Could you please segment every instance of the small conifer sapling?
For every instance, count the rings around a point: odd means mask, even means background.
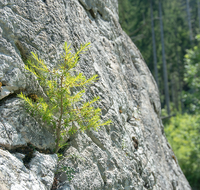
[[[84,52],[88,49],[89,43],[82,45],[78,51],[74,54],[71,53],[70,44],[69,47],[65,41],[64,48],[64,53],[59,61],[59,65],[51,70],[44,62],[44,61],[38,58],[37,54],[32,52],[32,57],[27,63],[25,69],[29,72],[33,74],[39,83],[43,88],[45,93],[45,97],[37,96],[37,102],[22,93],[17,95],[25,101],[25,104],[28,111],[30,113],[36,118],[40,118],[42,125],[48,125],[53,127],[54,132],[56,140],[55,145],[55,153],[57,153],[60,148],[65,145],[64,137],[68,134],[72,134],[79,130],[82,131],[93,128],[95,130],[101,126],[106,125],[112,122],[110,120],[103,122],[100,117],[101,115],[101,109],[98,107],[94,107],[94,103],[98,101],[99,97],[95,97],[90,101],[83,101],[82,97],[84,94],[87,87],[96,81],[98,75],[94,75],[88,79],[80,72],[75,71],[75,67],[77,66],[79,59],[79,55]]]

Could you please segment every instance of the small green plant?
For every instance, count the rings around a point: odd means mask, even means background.
[[[71,49],[65,42],[64,47],[64,53],[59,61],[59,65],[51,70],[44,62],[44,61],[38,58],[37,54],[32,53],[32,57],[27,63],[25,69],[34,75],[39,83],[43,88],[46,96],[41,96],[37,95],[37,99],[33,100],[22,93],[17,95],[24,100],[27,109],[36,119],[40,117],[42,125],[48,125],[53,127],[56,140],[55,147],[55,153],[57,153],[60,148],[67,144],[65,142],[65,137],[69,134],[71,135],[79,130],[84,131],[87,129],[95,129],[95,130],[101,126],[111,123],[111,121],[102,122],[100,118],[101,114],[101,109],[97,107],[96,109],[93,105],[98,101],[99,97],[94,97],[93,100],[84,102],[82,98],[85,92],[87,86],[93,83],[97,80],[97,75],[93,75],[91,78],[87,79],[81,72],[77,72],[75,69],[78,63],[80,54],[85,52],[88,48],[89,43],[82,45],[78,51],[74,54],[70,53]]]
[[[77,171],[73,168],[69,166],[64,166],[62,165],[57,171],[57,173],[61,172],[65,172],[65,173],[69,182],[70,181],[74,178],[74,176]]]
[[[71,181],[74,177],[75,170],[73,168],[64,166],[62,169],[63,170],[64,170],[66,174],[69,181]]]

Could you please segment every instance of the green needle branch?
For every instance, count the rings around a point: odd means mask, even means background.
[[[107,125],[111,123],[111,120],[104,122],[101,119],[101,109],[92,105],[99,100],[99,97],[94,97],[93,100],[84,102],[82,98],[85,92],[86,88],[97,80],[97,75],[94,75],[88,79],[81,73],[74,72],[79,60],[79,55],[84,52],[88,49],[89,43],[82,45],[78,51],[74,54],[71,53],[70,45],[68,46],[66,42],[64,45],[64,53],[61,57],[61,63],[56,68],[50,69],[48,67],[44,62],[44,61],[38,58],[38,55],[32,52],[32,58],[28,62],[28,63],[25,67],[26,71],[33,74],[36,78],[39,83],[43,88],[46,95],[46,97],[38,97],[36,101],[33,100],[22,93],[17,95],[24,100],[28,112],[32,114],[36,119],[40,118],[42,126],[48,125],[53,127],[56,139],[55,146],[55,153],[57,153],[61,147],[65,146],[65,137],[69,134],[71,135],[79,130],[84,131],[91,128],[97,130],[101,126]]]

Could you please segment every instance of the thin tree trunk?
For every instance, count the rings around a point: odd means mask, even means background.
[[[171,99],[170,99],[173,104],[175,105],[175,100],[174,85],[174,74],[173,76],[174,73],[172,71],[172,63],[171,63],[167,65],[170,65],[170,70],[169,68],[170,74],[168,80],[169,78],[169,90],[171,87]]]
[[[177,109],[179,112],[179,101],[181,105],[180,107],[181,111],[182,114],[183,112],[183,108],[182,93],[182,85],[181,80],[182,82],[181,77],[181,72],[180,74],[181,69],[180,58],[178,50],[178,46],[177,41],[176,39],[175,41],[175,46],[176,60],[176,64],[178,71],[177,69],[178,77],[178,88],[177,92],[178,102],[178,109]],[[177,40],[177,28],[177,27],[175,27],[175,36]]]
[[[199,29],[200,27],[200,4],[199,0],[197,0],[198,8],[198,15],[199,25]]]
[[[61,105],[60,110],[60,115],[58,123],[56,127],[56,148],[55,153],[56,153],[58,152],[60,148],[59,143],[60,145],[60,138],[61,128],[61,124],[63,113],[63,95],[61,92],[61,97],[60,102],[61,100],[60,105],[61,103],[60,107]],[[61,91],[64,89],[62,89],[63,87],[63,76],[61,76]]]
[[[186,0],[186,9],[187,13],[188,23],[190,34],[190,41],[194,40],[193,39],[192,31],[191,20],[190,9],[189,4],[189,0]]]
[[[158,76],[157,61],[156,48],[155,35],[154,28],[154,24],[153,11],[152,4],[152,0],[150,0],[151,14],[151,21],[152,35],[153,50],[154,64],[154,69],[155,79],[158,86],[159,89]]]
[[[178,99],[178,92],[177,85],[178,81],[175,73],[174,72],[170,74],[171,91],[172,101],[174,105],[176,110],[179,111],[179,109],[178,102],[179,104]]]
[[[160,25],[161,35],[162,51],[162,55],[163,67],[164,81],[165,95],[165,99],[167,107],[167,112],[169,116],[170,114],[170,108],[169,101],[170,103],[169,96],[168,81],[167,73],[167,69],[165,55],[164,37],[163,27],[162,18],[161,2],[159,0],[159,9]]]

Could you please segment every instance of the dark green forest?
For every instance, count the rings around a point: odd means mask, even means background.
[[[119,6],[119,17],[120,23],[123,29],[131,38],[141,52],[149,68],[157,83],[159,89],[162,109],[162,119],[165,126],[165,133],[178,159],[179,164],[181,167],[193,190],[200,190],[200,0],[118,0]]]

